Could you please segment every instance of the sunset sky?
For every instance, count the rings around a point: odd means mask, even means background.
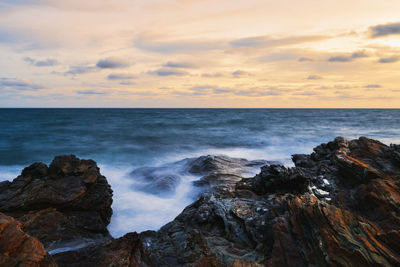
[[[283,0],[279,1],[261,0],[90,0],[0,0],[0,107],[256,107],[275,108],[295,107],[400,108],[400,0]]]

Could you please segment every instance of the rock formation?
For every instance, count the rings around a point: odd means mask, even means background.
[[[105,177],[101,175],[95,162],[91,160],[81,160],[72,155],[56,157],[48,168],[44,163],[35,163],[23,170],[20,176],[13,180],[0,183],[0,211],[17,219],[22,223],[22,229],[29,234],[38,238],[50,253],[55,252],[66,247],[72,247],[92,242],[111,238],[107,229],[112,213],[111,205],[112,201],[112,191]]]
[[[156,232],[148,231],[141,234],[147,252],[153,266],[191,266],[202,265],[206,260],[210,265],[225,266],[241,261],[242,266],[257,264],[271,266],[400,266],[399,203],[400,146],[387,146],[379,142],[365,138],[349,141],[337,137],[333,142],[316,147],[311,155],[294,155],[293,159],[296,167],[290,169],[277,165],[265,165],[257,177],[240,180],[231,195],[206,195],[188,207],[174,220]]]
[[[22,224],[13,218],[0,213],[0,266],[7,267],[19,266],[24,267],[53,267],[57,266],[54,261],[37,238],[32,237],[25,233],[21,229]]]
[[[293,155],[294,168],[289,168],[276,164],[269,163],[261,168],[261,172],[253,178],[243,178],[239,169],[251,163],[210,156],[191,160],[187,171],[200,176],[195,185],[206,188],[198,200],[184,209],[180,215],[157,231],[146,231],[139,234],[130,233],[118,239],[107,239],[106,226],[110,219],[111,190],[93,161],[82,161],[72,157],[56,158],[49,168],[41,164],[35,164],[27,168],[12,182],[0,183],[0,211],[17,218],[23,230],[40,239],[48,248],[52,242],[63,243],[66,230],[73,240],[97,240],[94,244],[72,251],[53,253],[53,257],[59,266],[228,266],[232,267],[275,266],[400,266],[400,145],[387,146],[377,141],[362,137],[356,140],[349,141],[339,137],[333,141],[316,147],[311,155]],[[50,218],[54,218],[58,228],[51,228]],[[49,259],[43,251],[39,249],[39,258]],[[93,238],[93,233],[99,234],[107,240]],[[5,235],[0,236],[0,246]]]

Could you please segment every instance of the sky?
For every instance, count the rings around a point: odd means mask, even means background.
[[[400,108],[400,0],[274,0],[89,0],[0,0],[0,107],[119,107],[270,108]]]

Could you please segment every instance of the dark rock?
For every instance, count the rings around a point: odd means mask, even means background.
[[[174,193],[176,188],[179,184],[181,180],[181,175],[184,175],[182,170],[179,169],[183,167],[176,163],[174,163],[169,165],[157,167],[144,167],[136,169],[129,175],[134,179],[135,183],[132,187],[136,190],[138,190],[149,193],[163,196],[168,196]]]
[[[400,262],[399,254],[394,252],[390,242],[388,242],[384,232],[373,223],[350,212],[322,202],[312,195],[307,194],[297,197],[284,199],[286,212],[274,218],[272,227],[274,234],[274,242],[272,250],[272,256],[269,262],[272,266],[398,266]]]
[[[261,168],[261,173],[257,175],[253,178],[248,179],[244,179],[238,183],[237,182],[236,189],[248,189],[260,195],[269,193],[282,194],[288,193],[299,194],[307,192],[310,184],[311,178],[305,175],[300,169],[292,168],[287,169],[283,166],[279,165],[267,165]]]
[[[169,223],[156,232],[150,231],[141,234],[145,247],[153,266],[255,266],[259,265],[274,266],[400,266],[400,196],[399,179],[400,169],[396,156],[398,147],[394,146],[389,147],[379,142],[365,138],[349,141],[342,138],[337,138],[332,142],[318,146],[311,155],[294,155],[295,168],[287,168],[277,165],[265,165],[257,176],[240,180],[230,194],[213,193],[202,197],[183,211],[175,220]],[[197,173],[215,169],[213,164],[207,163],[205,168],[195,167]],[[225,177],[221,175],[220,181],[224,181]]]
[[[144,267],[149,266],[147,257],[143,250],[142,244],[137,233],[130,233],[120,238],[108,241],[104,243],[90,246],[77,250],[56,254],[53,256],[59,266],[79,267],[82,266],[94,266],[99,267],[103,266],[124,267],[122,266],[131,267]]]
[[[207,155],[209,156],[203,156],[196,159],[191,159],[188,165],[190,166],[189,171],[190,173],[203,176],[199,180],[195,182],[195,185],[201,187],[207,192],[211,192],[216,195],[219,194],[224,194],[231,195],[230,192],[234,191],[236,183],[248,174],[252,169],[266,165],[268,161],[260,160],[249,161],[241,158],[233,158],[221,155],[215,156]]]
[[[253,178],[243,178],[243,166],[252,167],[251,162],[224,157],[210,156],[186,160],[182,171],[200,176],[198,185],[209,189],[172,221],[157,231],[147,231],[140,234],[132,233],[118,239],[108,240],[79,249],[55,254],[54,258],[60,266],[229,266],[233,267],[274,266],[400,266],[400,146],[395,145],[387,146],[377,141],[363,137],[350,141],[338,136],[334,141],[316,147],[311,155],[293,155],[295,167],[289,168],[275,164],[263,166],[260,173]],[[101,176],[85,167],[88,163],[60,158],[49,168],[40,164],[24,170],[23,174],[11,183],[0,183],[0,206],[7,212],[14,211],[24,227],[42,240],[60,240],[56,228],[50,225],[49,220],[56,220],[55,225],[68,230],[68,235],[74,235],[76,229],[93,233],[101,232],[101,222],[105,223],[102,203],[99,199],[102,187],[89,194],[92,187],[101,182]],[[54,193],[65,185],[65,176],[72,180],[69,194],[64,192],[55,198]],[[38,190],[50,190],[40,181],[45,181],[51,189],[47,197]],[[51,229],[52,233],[42,232],[40,228]]]
[[[21,221],[23,230],[39,239],[44,244],[46,249],[52,250],[78,242],[83,242],[91,239],[96,240],[102,240],[110,238],[107,228],[112,214],[112,191],[105,177],[101,175],[95,162],[91,160],[81,160],[72,155],[56,157],[48,168],[44,163],[35,163],[24,169],[20,175],[11,182],[3,183],[0,187],[0,211],[16,218]]]
[[[129,174],[135,180],[134,189],[161,196],[171,196],[175,191],[180,182],[188,176],[195,176],[199,178],[193,184],[199,187],[201,193],[208,192],[220,193],[225,194],[229,191],[233,191],[236,183],[251,172],[255,168],[266,164],[268,162],[261,160],[249,161],[245,159],[228,157],[223,155],[213,156],[209,155],[196,158],[189,158],[179,161],[162,165],[157,167],[142,167],[135,170]]]

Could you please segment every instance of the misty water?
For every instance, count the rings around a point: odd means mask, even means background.
[[[0,180],[10,180],[16,177],[23,168],[38,160],[49,164],[56,155],[73,154],[81,158],[96,160],[101,169],[101,173],[106,176],[114,191],[113,216],[109,229],[114,238],[131,231],[155,230],[177,216],[197,195],[192,184],[198,177],[183,172],[185,163],[183,159],[205,155],[224,154],[233,157],[279,161],[283,164],[291,166],[290,156],[295,153],[311,153],[313,147],[321,143],[330,141],[337,136],[343,136],[350,139],[362,136],[377,139],[386,144],[400,143],[400,110],[346,109],[0,109]],[[161,167],[156,175],[179,175],[180,179],[171,192],[167,193],[152,191],[151,185],[136,186],[141,183],[138,168],[151,167]],[[255,169],[246,176],[253,176],[258,171]]]

